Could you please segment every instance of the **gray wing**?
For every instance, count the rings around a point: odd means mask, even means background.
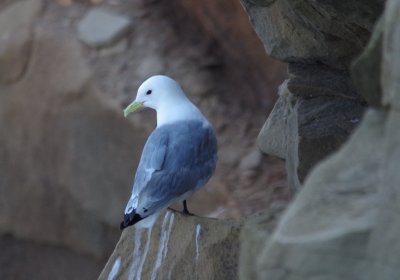
[[[216,157],[217,147],[216,138],[212,127],[200,121],[185,121],[163,126],[155,130],[149,138],[145,146],[135,179],[132,196],[129,203],[142,218],[150,215],[167,206],[182,195],[190,191],[195,191],[206,183],[211,176],[216,166],[217,156]]]
[[[132,193],[130,200],[129,200],[125,210],[125,215],[130,213],[137,208],[139,200],[139,196],[152,178],[154,172],[158,171],[162,169],[168,146],[168,134],[164,131],[159,131],[155,130],[149,137],[146,143],[142,152],[141,158],[136,173],[133,186]]]

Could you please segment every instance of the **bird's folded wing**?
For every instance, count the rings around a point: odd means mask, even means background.
[[[143,192],[143,190],[151,179],[154,172],[162,169],[166,154],[167,150],[168,142],[168,133],[153,133],[149,138],[146,143],[142,153],[141,159],[136,173],[133,186],[132,193],[125,210],[125,214],[132,212],[132,210],[136,209],[138,204],[139,198],[139,194]]]
[[[195,122],[176,125],[172,128],[158,129],[151,135],[146,145],[138,168],[133,190],[132,198],[137,199],[137,213],[150,214],[164,207],[172,201],[188,192],[193,191],[205,184],[214,170],[216,162],[216,142],[214,133],[210,127],[204,127],[201,123]]]
[[[136,174],[134,182],[133,193],[140,193],[146,185],[151,178],[153,173],[162,169],[164,164],[167,152],[168,146],[168,133],[152,133],[148,139],[143,150],[141,158]]]

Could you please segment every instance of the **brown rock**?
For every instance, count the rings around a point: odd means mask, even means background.
[[[169,210],[161,214],[155,226],[150,229],[137,229],[133,226],[123,231],[120,239],[114,251],[99,278],[100,279],[113,279],[111,275],[118,279],[227,279],[231,280],[238,278],[237,266],[238,262],[240,223],[232,221],[187,216]]]
[[[29,0],[25,1],[19,1],[9,4],[0,14],[0,84],[5,84],[14,82],[20,78],[26,68],[30,55],[32,40],[32,33],[31,29],[34,22],[41,10],[42,5],[42,1],[38,0]]]
[[[79,254],[63,247],[37,243],[24,240],[19,240],[6,235],[0,238],[0,246],[1,250],[0,259],[0,279],[16,279],[20,280],[43,279],[57,279],[61,280],[80,279],[96,279],[102,267],[102,262],[98,261],[94,261],[92,257]]]
[[[198,205],[194,212],[204,211],[213,215],[238,216],[261,209],[272,200],[274,189],[264,187],[279,174],[280,189],[285,185],[283,169],[270,161],[260,163],[260,170],[270,167],[266,173],[258,171],[252,180],[232,171],[254,145],[254,139],[263,120],[263,114],[271,108],[274,98],[274,89],[284,75],[285,64],[264,57],[262,45],[255,36],[239,3],[228,0],[218,3],[214,1],[194,2],[187,7],[184,2],[145,1],[121,1],[111,9],[132,18],[134,31],[127,34],[128,49],[104,57],[95,50],[83,48],[85,56],[81,55],[74,38],[61,38],[60,34],[74,34],[76,24],[85,13],[87,6],[73,3],[66,9],[51,1],[46,1],[46,8],[36,27],[47,31],[32,35],[33,42],[25,69],[14,83],[1,86],[0,94],[0,185],[0,229],[1,233],[8,232],[25,240],[69,248],[79,255],[96,256],[96,260],[108,252],[118,234],[116,227],[129,194],[131,181],[146,133],[150,132],[154,124],[151,113],[133,116],[130,123],[121,118],[118,106],[111,105],[117,101],[127,102],[133,98],[138,84],[150,74],[165,73],[179,80],[213,123],[218,125],[222,148],[230,146],[236,155],[230,163],[221,166],[213,182],[190,205]],[[85,64],[87,59],[90,63],[103,93],[97,89]],[[7,2],[16,2],[12,0],[0,2],[0,8]],[[73,266],[80,266],[65,258]],[[146,123],[143,132],[140,123]]]
[[[134,98],[137,88],[144,79],[156,73],[164,73],[178,80],[189,96],[207,117],[216,129],[219,146],[219,165],[214,175],[215,180],[210,181],[189,204],[194,213],[205,215],[214,215],[224,209],[224,216],[234,217],[243,216],[245,212],[253,212],[265,207],[262,203],[250,203],[239,195],[243,189],[262,199],[269,197],[270,189],[265,188],[274,172],[263,172],[266,168],[277,171],[277,160],[267,163],[263,162],[252,180],[246,180],[247,175],[231,171],[239,166],[241,160],[254,146],[255,139],[264,120],[264,116],[272,107],[276,97],[275,89],[285,74],[286,64],[267,57],[260,42],[252,30],[246,14],[239,2],[229,0],[215,1],[140,1],[120,1],[119,10],[129,15],[133,22],[132,31],[126,35],[130,45],[125,52],[109,56],[90,57],[96,79],[104,93],[117,98],[124,107]],[[129,117],[134,122],[146,125],[146,132],[151,132],[155,123],[154,112],[149,111]],[[222,203],[209,202],[210,195],[217,201]],[[284,173],[279,171],[280,180],[284,181]],[[250,181],[245,185],[241,184],[242,180]]]
[[[135,134],[135,127],[121,115],[121,111],[102,95],[91,81],[90,73],[81,56],[79,44],[73,38],[66,38],[53,34],[49,35],[39,30],[35,34],[35,42],[28,68],[18,83],[1,87],[0,94],[0,191],[3,194],[0,199],[0,233],[10,233],[20,238],[67,247],[81,253],[85,253],[100,259],[111,250],[119,233],[117,226],[124,205],[129,194],[134,166],[140,154],[140,150],[134,148],[143,146],[144,136]]]
[[[263,246],[259,245],[266,242],[271,236],[276,226],[277,221],[281,214],[281,210],[270,210],[260,215],[249,217],[244,224],[240,236],[240,250],[239,273],[240,279],[257,279],[258,272],[255,265],[263,252]]]

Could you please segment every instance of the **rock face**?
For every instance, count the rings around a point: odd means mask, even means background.
[[[17,239],[10,236],[2,236],[0,239],[0,246],[1,250],[0,259],[0,279],[16,279],[20,280],[41,279],[59,279],[63,280],[76,279],[96,279],[104,264],[100,261],[94,261],[92,257],[87,255],[83,255],[61,246],[56,246]]]
[[[370,36],[374,23],[382,11],[382,1],[347,1],[346,4],[328,3],[320,1],[255,1],[241,0],[242,3],[249,15],[254,27],[264,44],[265,48],[269,55],[289,63],[289,80],[282,85],[281,94],[278,101],[258,137],[259,146],[263,152],[286,159],[290,187],[293,192],[299,189],[301,183],[315,164],[340,147],[358,124],[365,109],[366,99],[356,91],[349,74],[350,61],[364,48]]]
[[[10,231],[17,236],[67,245],[81,252],[91,254],[99,258],[109,249],[116,237],[107,227],[116,225],[121,213],[111,205],[115,204],[122,205],[126,200],[122,193],[116,194],[113,189],[117,186],[125,189],[128,194],[133,167],[132,157],[139,158],[140,150],[136,150],[132,144],[142,145],[145,139],[135,135],[134,127],[124,119],[117,108],[109,105],[90,80],[90,72],[83,62],[77,41],[49,36],[39,31],[35,33],[35,47],[32,51],[29,67],[21,80],[13,85],[2,87],[0,98],[0,122],[1,164],[1,188],[4,195],[0,205],[1,211],[0,232]],[[60,64],[47,64],[46,60],[58,60]],[[96,231],[99,235],[95,239],[90,231]],[[45,72],[47,82],[42,81]],[[24,211],[17,210],[23,205]],[[21,204],[21,194],[25,195]],[[91,230],[86,230],[89,223]]]
[[[239,237],[241,224],[233,221],[204,218],[193,216],[186,216],[176,212],[168,210],[163,212],[158,219],[157,223],[150,229],[137,229],[133,226],[124,230],[114,251],[98,279],[202,279],[238,279],[237,269],[238,265]]]
[[[400,120],[399,93],[400,62],[397,55],[400,50],[399,30],[400,1],[388,0],[383,14],[365,51],[355,62],[352,71],[361,94],[375,109],[368,109],[360,125],[340,150],[316,166],[304,183],[303,187],[274,230],[269,232],[265,238],[255,236],[249,240],[245,240],[243,244],[263,244],[263,249],[259,250],[255,264],[241,262],[241,279],[269,279],[273,280],[312,279],[381,279],[386,280],[397,279],[400,274],[400,225],[398,217],[400,213],[400,186],[399,165],[400,150],[398,144],[400,140],[398,125]],[[257,227],[252,226],[249,232],[258,233]]]
[[[194,213],[223,217],[240,217],[269,206],[274,197],[286,198],[283,164],[264,157],[255,148],[254,141],[266,111],[270,110],[275,99],[274,90],[285,73],[285,64],[265,57],[262,45],[253,33],[239,2],[224,0],[225,8],[215,2],[161,1],[96,1],[103,2],[94,8],[93,1],[74,1],[2,0],[0,6],[0,279],[94,279],[111,252],[120,234],[118,227],[126,201],[129,196],[132,177],[145,139],[154,126],[154,114],[144,112],[127,120],[122,117],[121,108],[134,97],[138,84],[150,75],[158,73],[168,74],[180,81],[190,96],[214,124],[218,134],[222,161],[212,182],[188,204]],[[78,40],[78,25],[84,17],[100,9],[115,17],[130,20],[132,29],[126,30],[126,20],[110,32],[108,18],[97,14],[95,26],[103,32],[93,48]],[[215,16],[227,7],[231,10],[230,21]],[[239,172],[231,172],[235,166],[241,166]],[[270,187],[270,180],[278,183]],[[210,15],[206,9],[215,9]]]
[[[382,10],[383,1],[377,0],[368,1],[350,0],[343,4],[338,4],[334,2],[314,1],[291,1],[287,0],[263,1],[257,1],[241,0],[250,17],[256,31],[263,42],[268,54],[281,60],[292,63],[298,63],[313,64],[317,62],[337,68],[346,69],[352,58],[364,48],[374,24]]]
[[[121,215],[120,210],[126,201],[125,194],[129,194],[132,172],[141,152],[134,147],[143,145],[145,136],[135,134],[135,126],[123,117],[118,106],[102,95],[94,84],[89,69],[82,56],[79,43],[73,38],[46,32],[40,28],[35,28],[31,21],[38,10],[37,1],[26,1],[13,4],[0,15],[0,22],[7,20],[7,26],[1,25],[1,29],[9,28],[12,36],[16,33],[26,35],[26,40],[19,40],[1,46],[3,54],[11,54],[8,59],[1,61],[0,68],[13,70],[0,77],[0,236],[10,234],[18,245],[2,247],[2,253],[9,254],[11,262],[21,263],[19,259],[24,254],[31,256],[44,254],[43,263],[34,274],[34,263],[26,264],[27,270],[33,272],[24,276],[41,275],[44,266],[57,263],[64,252],[66,265],[61,265],[59,270],[48,270],[47,278],[60,279],[79,278],[80,270],[70,270],[70,266],[79,267],[78,260],[88,263],[87,278],[92,278],[94,269],[99,269],[99,264],[112,249],[119,234],[117,227]],[[13,279],[13,275],[20,279],[15,266],[1,266],[0,279]],[[18,244],[28,243],[27,240],[47,246],[33,246],[24,253]],[[51,249],[51,244],[63,249]],[[54,252],[54,260],[49,256]],[[123,190],[116,193],[115,188]],[[14,14],[14,23],[10,17]],[[18,71],[13,72],[14,65]],[[69,269],[63,274],[63,269]]]
[[[0,84],[12,83],[22,76],[29,60],[31,44],[32,44],[32,33],[30,28],[34,21],[38,16],[41,9],[42,3],[40,0],[30,0],[15,3],[15,4],[8,7],[0,13]]]

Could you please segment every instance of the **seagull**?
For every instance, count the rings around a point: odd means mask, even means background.
[[[157,115],[157,125],[149,137],[144,147],[134,180],[132,193],[124,212],[124,218],[120,226],[121,230],[136,223],[140,227],[151,227],[162,210],[175,202],[183,202],[183,213],[191,215],[187,207],[186,199],[207,183],[215,169],[217,161],[217,141],[213,128],[197,107],[190,101],[183,90],[177,82],[171,78],[161,75],[156,75],[145,80],[139,88],[135,100],[124,109],[125,118],[131,113],[143,107],[154,109]]]

